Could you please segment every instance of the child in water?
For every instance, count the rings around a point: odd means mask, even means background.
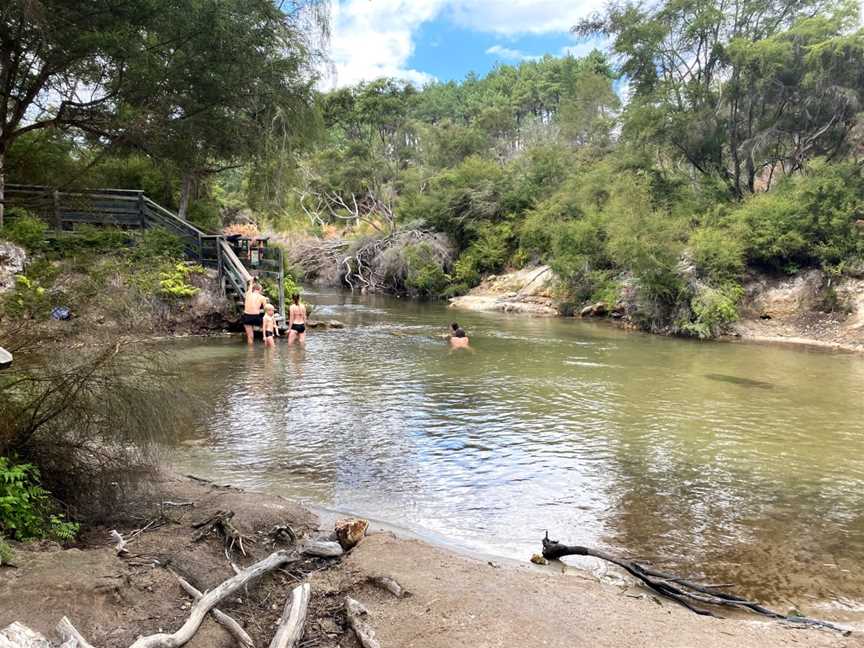
[[[467,335],[464,330],[460,327],[458,323],[454,322],[451,325],[451,332],[449,338],[449,342],[452,349],[463,348],[469,348],[469,340]]]
[[[265,307],[265,314],[262,321],[262,330],[265,342],[265,346],[275,347],[275,337],[279,337],[279,331],[274,314],[275,310],[273,305],[268,303]]]

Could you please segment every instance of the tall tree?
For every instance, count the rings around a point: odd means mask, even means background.
[[[148,29],[161,4],[158,0],[6,0],[0,8],[0,227],[4,218],[5,156],[12,143],[26,133],[47,128],[74,128],[104,136],[111,130],[110,117],[117,105],[117,92],[123,84],[126,64],[142,30]]]
[[[847,73],[826,75],[826,71],[860,70],[863,64],[857,4],[844,0],[666,0],[657,5],[636,4],[614,5],[605,14],[585,21],[573,29],[584,35],[602,33],[612,37],[614,51],[622,57],[621,72],[632,81],[633,94],[627,113],[624,132],[674,150],[700,173],[721,178],[732,195],[739,198],[755,189],[760,174],[770,173],[779,165],[786,173],[800,169],[806,157],[841,151],[853,125],[862,94],[860,75]]]
[[[281,137],[297,135],[313,121],[310,115],[314,102],[315,67],[322,55],[319,46],[326,35],[326,4],[317,0],[297,0],[288,7],[267,0],[187,0],[181,12],[161,15],[128,73],[136,82],[127,86],[122,98],[135,122],[146,125],[139,132],[139,145],[156,158],[172,161],[181,171],[183,180],[178,213],[184,218],[197,184],[207,176],[246,163],[262,151],[272,131],[277,131]]]

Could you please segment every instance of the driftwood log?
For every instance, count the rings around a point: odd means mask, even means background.
[[[133,643],[131,648],[178,648],[189,641],[193,637],[207,614],[223,600],[237,591],[253,580],[296,559],[293,555],[285,551],[277,551],[261,561],[242,571],[202,596],[193,606],[189,618],[179,630],[172,634],[160,633],[140,638]]]
[[[338,542],[318,540],[308,540],[303,542],[300,550],[302,554],[313,557],[332,558],[338,557],[343,555],[344,551]]]
[[[220,610],[214,607],[210,612],[219,623],[229,632],[233,635],[240,645],[249,648],[254,648],[254,642],[237,621]],[[183,589],[191,596],[195,602],[199,601],[203,596],[201,592],[187,581],[175,573],[174,575]]]
[[[743,609],[777,620],[804,626],[820,627],[836,631],[848,636],[851,631],[828,622],[797,615],[785,615],[738,596],[718,590],[717,586],[705,585],[686,579],[666,574],[635,562],[620,558],[603,551],[583,546],[569,546],[554,540],[549,540],[548,531],[542,541],[543,557],[549,560],[555,560],[569,555],[594,557],[615,564],[656,592],[676,602],[697,614],[719,618],[717,614],[695,604],[700,604]]]
[[[376,638],[374,631],[365,619],[368,615],[368,610],[358,601],[350,597],[346,597],[345,604],[345,610],[347,619],[358,640],[363,648],[381,648],[380,644]]]
[[[302,639],[311,593],[311,587],[307,582],[296,587],[286,602],[285,607],[276,632],[268,648],[294,648]]]
[[[68,618],[64,616],[56,627],[58,633],[64,641],[65,646],[67,642],[78,648],[94,648],[80,633],[74,626]]]

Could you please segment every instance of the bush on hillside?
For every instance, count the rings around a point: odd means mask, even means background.
[[[46,223],[27,210],[19,207],[13,207],[6,210],[6,222],[0,233],[0,239],[8,240],[21,246],[31,253],[41,251],[45,246],[45,237],[48,227]]]
[[[750,262],[767,268],[791,272],[810,265],[819,265],[827,269],[864,252],[864,242],[855,225],[856,221],[864,216],[864,177],[857,165],[850,163],[814,165],[809,174],[788,178],[772,191],[751,198],[733,213],[732,218],[742,226],[747,256]]]

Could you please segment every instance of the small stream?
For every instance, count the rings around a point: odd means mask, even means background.
[[[261,489],[381,520],[466,549],[523,559],[538,551],[544,529],[567,543],[599,546],[712,582],[736,584],[736,591],[773,604],[842,619],[864,618],[864,357],[747,344],[709,343],[649,336],[578,321],[457,312],[447,306],[333,292],[306,295],[316,306],[314,318],[343,320],[346,329],[309,333],[307,349],[247,347],[237,338],[170,342],[192,396],[210,408],[172,442],[170,456],[176,468],[247,488]],[[468,330],[474,352],[450,352],[440,336],[454,317]]]

